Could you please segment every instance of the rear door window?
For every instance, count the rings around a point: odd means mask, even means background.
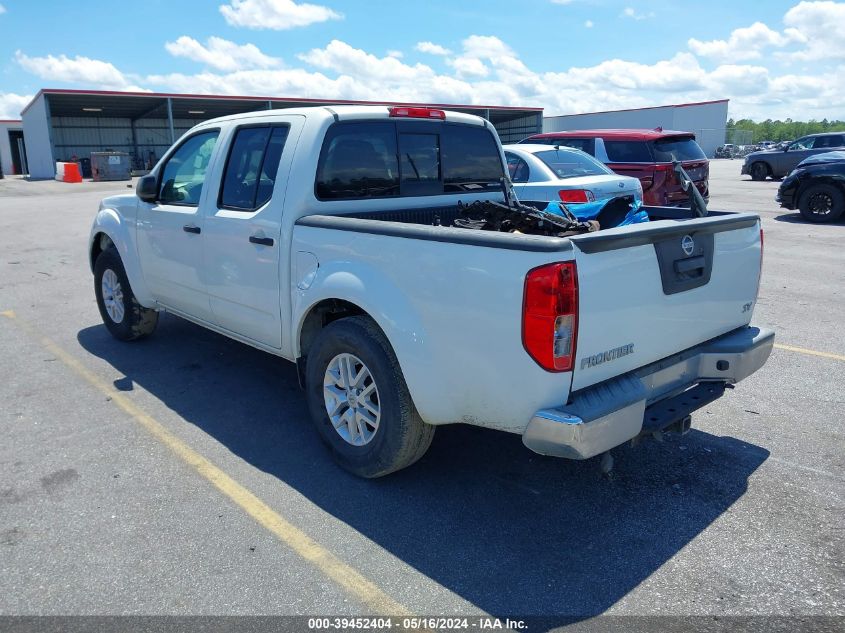
[[[694,139],[689,137],[685,138],[673,138],[659,139],[653,142],[655,162],[689,161],[694,160],[705,160],[706,156],[703,151]]]
[[[328,130],[319,160],[315,188],[315,193],[319,199],[329,200],[395,196],[399,194],[399,167],[397,157],[397,141],[395,125],[391,122],[369,122],[365,123],[337,123]]]
[[[615,163],[649,163],[654,162],[648,144],[644,141],[625,141],[604,139],[604,145],[609,161]]]
[[[815,141],[814,148],[834,148],[843,146],[843,137],[839,135],[830,135],[828,136],[816,137]]]
[[[510,152],[505,153],[509,173],[511,181],[515,183],[527,182],[529,178],[530,172],[528,164],[520,157]]]
[[[242,211],[254,211],[268,202],[272,194],[281,155],[288,132],[288,126],[243,127],[237,130],[231,145],[221,188],[219,207]]]

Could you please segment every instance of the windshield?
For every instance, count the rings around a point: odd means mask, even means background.
[[[613,172],[603,164],[592,157],[580,151],[554,150],[535,152],[534,155],[545,163],[559,179],[585,176],[612,174]]]
[[[694,138],[687,137],[685,138],[677,138],[659,139],[654,142],[654,152],[656,162],[664,162],[698,160],[705,160],[706,156]]]

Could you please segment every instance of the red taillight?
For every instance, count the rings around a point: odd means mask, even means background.
[[[389,110],[389,117],[396,117],[415,118],[434,119],[445,120],[446,116],[445,112],[441,110],[422,107],[391,107]]]
[[[588,190],[573,189],[571,190],[560,190],[559,193],[560,200],[565,203],[583,203],[595,201],[594,193]]]
[[[551,372],[571,371],[574,364],[578,322],[578,302],[577,271],[575,262],[562,262],[548,265],[533,269],[526,276],[524,294],[522,331],[523,345],[530,356],[544,369]]]

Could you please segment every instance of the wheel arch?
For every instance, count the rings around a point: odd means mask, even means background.
[[[371,319],[378,325],[374,318],[362,308],[353,302],[336,298],[327,298],[319,301],[309,308],[300,322],[297,333],[296,346],[296,357],[306,357],[320,331],[332,322],[339,319],[351,316],[365,316]]]
[[[753,169],[756,164],[762,164],[766,169],[768,173],[768,176],[773,177],[775,172],[772,165],[765,159],[755,159],[752,163],[751,167],[753,171]]]
[[[296,360],[301,372],[304,368],[308,350],[324,327],[336,320],[348,316],[367,316],[378,326],[395,354],[412,398],[424,420],[430,423],[441,423],[455,420],[455,414],[441,396],[444,388],[438,373],[430,370],[435,366],[431,348],[426,342],[428,337],[419,313],[403,290],[396,285],[387,274],[363,262],[321,262],[317,279],[307,291],[298,293],[294,298],[291,333],[292,337],[292,358]]]
[[[88,248],[88,259],[90,268],[92,272],[97,258],[108,246],[113,246],[120,257],[130,284],[137,300],[144,307],[150,308],[155,307],[155,301],[146,284],[143,277],[133,232],[117,211],[110,208],[101,208],[98,212],[89,235]]]

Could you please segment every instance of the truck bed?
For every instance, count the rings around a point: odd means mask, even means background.
[[[485,375],[484,350],[494,343],[509,370],[489,376],[485,383],[507,390],[517,382],[520,390],[545,389],[536,399],[565,400],[567,392],[589,387],[747,325],[751,320],[759,276],[761,252],[758,215],[747,213],[718,213],[693,218],[690,209],[646,207],[650,222],[562,238],[466,229],[448,226],[458,215],[458,207],[436,207],[300,217],[296,225],[302,228],[302,250],[316,253],[323,271],[323,260],[348,260],[350,251],[367,258],[367,270],[379,270],[413,307],[409,312],[424,315],[416,331],[439,334],[428,340],[429,349],[439,357],[420,365],[424,380],[431,380],[424,367],[448,367],[458,346],[474,350],[448,383],[460,385],[467,366],[480,375]],[[525,274],[539,265],[574,260],[578,268],[579,310],[575,366],[570,374],[553,374],[528,366],[520,335]],[[497,421],[497,428],[518,428],[520,418],[502,402],[485,402],[486,418]],[[439,346],[442,333],[460,328],[459,342],[443,336],[443,350]],[[491,395],[487,388],[483,394],[467,394],[476,404]],[[477,249],[452,248],[453,243],[484,247]],[[401,363],[411,375],[417,372],[412,363]],[[425,241],[432,246],[408,244],[407,240]],[[426,421],[441,421],[433,414]],[[613,352],[624,347],[625,355]]]

